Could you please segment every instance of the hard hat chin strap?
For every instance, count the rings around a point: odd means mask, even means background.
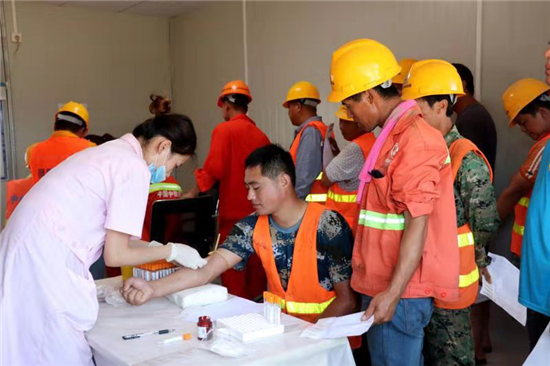
[[[316,108],[318,106],[319,102],[316,101],[311,99],[302,99],[300,102],[301,104],[313,107],[314,108]]]
[[[392,80],[390,79],[381,84],[379,85],[384,89],[385,89],[389,88],[392,84]]]
[[[58,121],[64,121],[78,125],[84,127],[85,125],[85,123],[81,120],[75,117],[63,114],[59,114],[57,118]]]

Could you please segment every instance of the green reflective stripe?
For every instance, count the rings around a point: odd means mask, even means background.
[[[451,158],[449,154],[446,159],[447,160],[445,160],[443,165],[446,165],[451,163]]]
[[[458,244],[459,248],[474,245],[474,240],[473,233],[469,232],[467,233],[466,233],[458,235]]]
[[[157,183],[155,184],[151,184],[149,188],[149,193],[166,190],[167,191],[175,191],[182,192],[182,189],[180,185],[173,183]]]
[[[318,176],[317,176],[316,180],[322,180],[323,174],[322,170]]]
[[[524,234],[524,226],[522,226],[516,223],[514,223],[513,228],[513,232],[514,232],[519,235],[523,236]]]
[[[527,208],[529,206],[530,200],[528,197],[524,197],[520,199],[518,203],[520,205]]]
[[[474,270],[470,273],[466,275],[460,275],[459,278],[459,286],[460,288],[464,288],[469,286],[475,283],[479,280],[479,272],[477,266],[476,266],[475,270]]]
[[[328,192],[328,199],[330,199],[336,202],[348,203],[352,203],[356,202],[357,198],[357,194],[337,194],[330,190]]]
[[[359,220],[359,224],[364,226],[382,230],[405,230],[405,220],[404,215],[400,214],[384,214],[366,210],[361,210]]]
[[[327,198],[327,194],[308,194],[310,195],[306,196],[305,201],[310,202],[326,202]]]
[[[282,303],[283,308],[289,313],[300,314],[319,314],[323,313],[328,306],[332,303],[336,297],[334,297],[326,302],[320,303],[305,303],[301,302],[287,301],[283,300],[283,305]]]

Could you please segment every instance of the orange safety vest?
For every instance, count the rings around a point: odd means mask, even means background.
[[[434,306],[445,309],[462,309],[471,306],[475,301],[477,297],[479,282],[479,271],[475,259],[475,246],[474,237],[470,227],[469,222],[458,228],[459,264],[459,300],[455,302],[446,302],[439,299],[434,299]],[[493,178],[491,167],[483,153],[468,139],[463,138],[457,140],[452,143],[449,150],[451,159],[451,165],[453,176],[453,181],[455,181],[464,157],[470,152],[473,152],[484,160],[489,170],[491,182]]]
[[[432,210],[428,217],[427,233],[422,257],[400,298],[439,298],[455,302],[458,298],[459,253],[456,243],[456,212],[452,208],[454,204],[454,194],[452,188],[452,173],[447,148],[441,134],[422,119],[419,107],[414,106],[400,118],[382,146],[375,167],[385,169],[384,177],[376,179],[365,185],[360,205],[360,212],[352,260],[353,272],[350,284],[355,291],[372,297],[387,289],[391,282],[398,259],[405,226],[404,207],[395,199],[394,194],[402,201],[407,192],[394,190],[394,187],[404,187],[413,176],[421,177],[427,174],[436,174],[434,167],[435,160],[428,165],[421,163],[433,157],[435,150],[439,160],[444,152],[447,156],[441,163],[438,174],[440,179],[431,190],[429,197],[433,201]],[[424,203],[409,202],[414,209],[423,209]],[[430,150],[420,148],[425,145],[415,143],[420,139],[429,146]]]
[[[303,132],[309,127],[313,127],[317,129],[321,134],[321,148],[324,141],[326,134],[327,130],[327,126],[321,121],[315,121],[310,122],[305,126],[300,131],[295,138],[290,148],[290,153],[293,159],[294,164],[296,165],[296,160],[301,138]],[[322,170],[314,182],[311,188],[310,193],[306,196],[305,200],[309,202],[325,203],[327,199],[327,193],[329,188],[322,186],[321,182],[322,178]]]
[[[353,233],[355,234],[357,223],[357,218],[359,214],[359,205],[357,202],[357,190],[353,191],[348,191],[340,187],[339,183],[336,182],[330,186],[328,190],[326,204],[326,208],[337,211],[344,217],[352,229]],[[353,140],[361,149],[364,157],[366,159],[370,151],[370,150],[376,139],[373,133],[366,133]]]
[[[17,206],[21,201],[26,194],[32,187],[34,185],[32,177],[29,177],[22,179],[8,181],[6,187],[6,199],[7,197],[5,218],[7,221]]]
[[[521,256],[522,242],[527,213],[532,192],[532,188],[526,196],[522,197],[515,206],[514,210],[515,216],[514,224],[512,229],[511,246],[511,252],[515,254],[519,257]],[[531,149],[530,154],[533,149],[538,146],[546,140],[550,140],[550,133],[541,138]]]
[[[268,216],[264,215],[259,217],[253,233],[253,245],[256,253],[259,257],[266,272],[270,291],[283,299],[283,311],[304,320],[314,323],[336,297],[335,291],[326,291],[319,283],[317,268],[317,230],[320,217],[325,208],[322,204],[309,203],[296,237],[291,272],[288,284],[287,291],[283,291],[274,256]]]
[[[54,131],[50,138],[40,143],[38,143],[32,148],[32,152],[30,157],[29,164],[34,183],[38,182],[46,173],[72,155],[80,151],[97,145],[85,139],[79,137],[69,131]]]

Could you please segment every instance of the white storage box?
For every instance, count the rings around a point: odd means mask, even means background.
[[[165,297],[177,305],[185,309],[186,308],[196,306],[202,306],[224,301],[228,300],[228,293],[227,288],[219,285],[211,284],[192,288],[174,293]]]
[[[246,314],[217,320],[216,324],[218,328],[223,328],[227,330],[229,334],[242,341],[247,342],[272,336],[279,334],[284,333],[284,325],[281,324],[277,325],[269,323],[261,314],[255,313]]]

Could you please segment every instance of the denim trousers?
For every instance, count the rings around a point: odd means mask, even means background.
[[[424,329],[430,321],[433,309],[433,298],[415,298],[413,299],[400,299],[397,305],[393,318],[390,322],[372,326],[368,333],[368,343],[372,365],[381,366],[422,366],[424,362],[422,353],[424,338]],[[366,310],[373,298],[362,294],[362,310]]]

